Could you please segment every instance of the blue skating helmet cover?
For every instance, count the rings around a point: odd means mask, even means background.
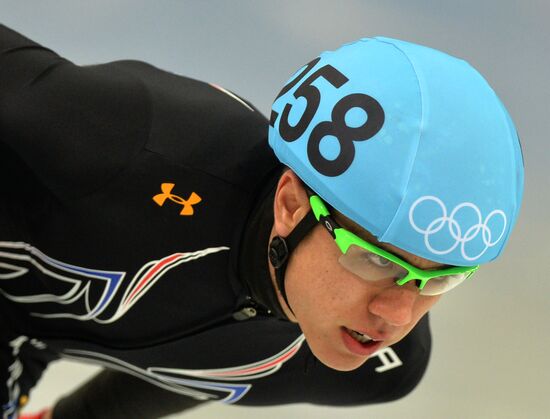
[[[273,103],[269,131],[269,143],[280,161],[289,167],[313,190],[332,206],[384,242],[389,243],[424,258],[449,265],[468,266],[484,263],[496,258],[505,246],[518,216],[523,190],[523,161],[516,129],[504,106],[483,77],[465,61],[428,47],[384,37],[362,39],[345,45],[334,51],[326,51],[294,74]]]

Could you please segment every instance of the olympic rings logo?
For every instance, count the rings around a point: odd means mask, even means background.
[[[448,216],[446,205],[440,199],[434,196],[423,196],[415,201],[412,205],[409,211],[409,221],[414,230],[424,235],[424,242],[427,248],[433,253],[438,255],[442,255],[450,253],[460,245],[462,257],[466,260],[471,261],[475,260],[482,256],[489,248],[495,246],[502,238],[506,230],[507,221],[505,213],[501,210],[493,210],[483,219],[481,212],[477,206],[469,202],[464,202],[457,205]],[[441,211],[441,215],[430,222],[426,228],[422,228],[417,225],[414,218],[415,212],[419,206],[428,201],[434,202],[439,206]],[[435,249],[430,242],[430,237],[444,228],[446,225],[450,236],[454,239],[454,243],[447,249]],[[463,234],[463,230],[455,217],[460,210],[465,211],[468,209],[473,210],[477,218],[477,222],[470,226]],[[484,247],[477,255],[473,256],[469,255],[466,251],[466,247],[467,243],[475,239],[480,233]],[[503,222],[502,230],[496,239],[493,240],[493,233],[488,225],[490,220],[494,217],[501,217]]]

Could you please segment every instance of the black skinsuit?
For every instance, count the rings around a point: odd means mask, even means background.
[[[0,396],[5,418],[14,418],[21,396],[27,395],[49,361],[61,357],[88,361],[108,367],[108,371],[56,407],[55,418],[137,417],[158,417],[194,404],[188,400],[218,400],[246,405],[269,405],[302,402],[332,405],[355,405],[389,401],[406,395],[419,382],[429,360],[430,338],[427,315],[404,340],[367,361],[361,368],[344,374],[330,369],[314,359],[298,326],[272,314],[280,312],[268,275],[266,248],[272,221],[273,190],[282,168],[266,142],[268,122],[253,106],[219,87],[166,72],[139,61],[121,61],[92,66],[77,66],[18,34],[0,25],[0,383]]]

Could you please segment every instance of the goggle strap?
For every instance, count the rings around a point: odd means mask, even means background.
[[[312,211],[308,211],[305,217],[300,221],[286,238],[282,238],[277,235],[271,242],[270,247],[274,243],[275,239],[283,241],[286,245],[287,253],[277,268],[273,263],[271,264],[274,266],[276,281],[279,289],[290,311],[294,314],[287,297],[285,286],[285,274],[288,261],[292,253],[307,234],[317,225],[317,221]]]

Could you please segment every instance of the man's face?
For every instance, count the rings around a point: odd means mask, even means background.
[[[287,296],[295,317],[287,308],[282,296],[278,293],[280,302],[290,319],[298,322],[312,351],[319,360],[333,369],[345,371],[352,370],[362,365],[372,353],[397,342],[407,335],[422,317],[438,300],[440,296],[421,296],[413,281],[403,286],[383,286],[363,280],[345,269],[338,262],[341,252],[328,232],[320,224],[312,230],[292,253],[286,270],[285,281]],[[294,174],[289,171],[284,173],[279,182],[274,204],[275,220],[272,235],[286,236],[309,209],[307,194]],[[438,268],[442,265],[420,258],[393,246],[379,243],[370,235],[346,219],[336,216],[337,220],[343,227],[399,256],[422,269]],[[360,344],[350,335],[350,330],[358,331],[382,342],[375,344]],[[273,279],[273,268],[270,266]]]

